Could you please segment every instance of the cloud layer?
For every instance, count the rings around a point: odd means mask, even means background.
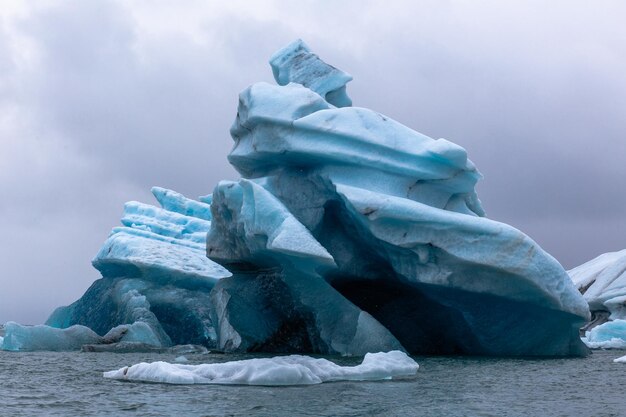
[[[496,1],[344,2],[228,2],[131,2],[113,1],[7,2],[0,13],[0,209],[0,284],[0,321],[42,322],[54,307],[74,301],[99,275],[89,264],[112,226],[117,225],[125,200],[152,201],[148,191],[152,184],[172,188],[193,197],[210,192],[218,180],[238,177],[225,158],[232,144],[227,131],[236,113],[237,94],[251,82],[272,80],[267,59],[276,49],[301,36],[322,58],[356,76],[348,88],[355,105],[372,108],[432,137],[444,137],[465,147],[485,177],[478,189],[489,217],[512,224],[530,235],[569,269],[603,252],[626,248],[626,117],[626,34],[621,17],[626,13],[624,2],[540,1],[500,2]]]

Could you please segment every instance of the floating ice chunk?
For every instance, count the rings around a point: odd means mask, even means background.
[[[0,336],[0,350],[4,350],[3,345],[4,341],[4,337]]]
[[[386,380],[394,378],[415,376],[419,366],[412,358],[400,351],[384,352],[366,354],[361,364],[356,366],[340,366],[328,360],[297,355],[197,365],[188,365],[172,364],[164,362],[142,363],[103,373],[104,378],[132,381],[168,383],[173,384],[231,384],[277,386],[318,384],[324,382],[347,380],[358,381]]]
[[[581,340],[589,347],[595,349],[626,349],[626,320],[619,320],[611,321],[595,327],[585,333],[585,337]]]
[[[210,221],[211,219],[210,203],[201,202],[190,199],[175,191],[159,187],[153,187],[151,191],[163,209],[184,215],[206,220]]]
[[[184,355],[183,355],[176,357],[174,360],[174,362],[179,363],[185,363],[189,361]]]
[[[626,363],[626,356],[622,356],[622,357],[617,358],[613,360],[613,362],[618,363]]]
[[[8,322],[4,325],[6,331],[2,345],[2,350],[15,351],[60,351],[79,350],[83,344],[88,344],[101,343],[102,338],[92,330],[85,326],[75,325],[65,329],[59,329],[44,325],[26,326],[13,322]]]
[[[312,53],[308,47],[302,40],[298,39],[276,53],[270,58],[270,62],[275,80],[280,85],[286,85],[291,82],[300,84],[314,91],[330,103],[338,107],[351,106],[352,102],[346,93],[346,84],[352,80],[352,76],[322,61],[316,54]]]

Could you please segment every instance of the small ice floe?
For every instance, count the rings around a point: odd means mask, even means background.
[[[174,362],[179,363],[185,363],[189,361],[184,355],[183,355],[176,357],[174,360]]]
[[[316,384],[333,381],[366,381],[385,380],[415,376],[420,365],[402,351],[367,353],[361,364],[354,366],[340,366],[328,360],[296,355],[244,360],[221,363],[194,365],[172,364],[165,362],[141,363],[102,374],[106,378],[131,381],[178,384],[231,384],[276,386]]]
[[[583,342],[590,348],[595,349],[626,349],[626,320],[614,320],[595,327],[589,331],[587,331],[584,338],[582,338]]]
[[[626,363],[626,356],[622,356],[622,357],[617,358],[613,360],[613,362],[618,363]]]

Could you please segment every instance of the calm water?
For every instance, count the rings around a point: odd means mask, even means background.
[[[626,416],[626,400],[623,390],[626,385],[626,364],[614,364],[611,360],[626,353],[622,351],[597,351],[586,359],[545,359],[541,360],[431,357],[416,357],[421,367],[415,379],[383,382],[340,382],[302,387],[266,387],[199,385],[182,386],[121,382],[102,378],[102,372],[143,361],[163,360],[173,362],[175,354],[54,353],[22,353],[0,352],[0,416],[89,416],[96,415],[121,416],[451,416]],[[252,357],[208,354],[202,355],[188,354],[189,364],[215,362]],[[345,365],[356,364],[358,359],[333,359]]]

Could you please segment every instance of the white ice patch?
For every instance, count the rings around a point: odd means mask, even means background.
[[[626,349],[626,320],[614,320],[595,327],[591,330],[586,332],[585,336],[581,339],[589,348],[596,349]]]
[[[102,374],[106,378],[131,381],[177,384],[228,384],[277,386],[318,384],[324,382],[347,380],[352,381],[364,381],[385,380],[401,377],[413,377],[420,366],[405,353],[400,351],[367,353],[361,364],[356,366],[340,366],[328,360],[296,355],[197,365],[172,364],[167,362],[141,363]]]
[[[613,360],[613,362],[618,363],[626,363],[626,356],[622,356],[622,357],[617,358]]]

